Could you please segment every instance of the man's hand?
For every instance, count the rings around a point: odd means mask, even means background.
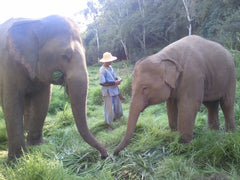
[[[115,82],[116,85],[120,85],[120,84],[122,80],[121,78],[118,78]]]

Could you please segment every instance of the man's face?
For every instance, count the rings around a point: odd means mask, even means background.
[[[104,66],[108,67],[107,66],[111,65],[112,62],[106,62],[105,61]]]

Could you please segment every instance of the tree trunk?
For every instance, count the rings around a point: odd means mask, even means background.
[[[144,6],[145,2],[146,1],[142,0],[142,4],[140,1],[141,0],[138,0],[139,10],[143,21],[142,26],[143,30],[142,31],[142,43],[141,41],[143,52],[144,50],[144,54],[145,54],[146,46],[146,34],[145,19],[145,13]]]
[[[189,24],[188,28],[189,34],[190,36],[192,33],[191,30],[192,32],[192,27],[191,23],[192,19],[190,18],[189,7],[189,0],[182,0],[185,8],[187,17]]]
[[[97,53],[98,61],[100,58],[99,57],[99,53],[100,49],[99,40],[98,29],[96,27],[95,31],[96,33],[97,47]]]
[[[122,39],[120,40],[122,45],[124,49],[125,57],[126,55],[126,60],[129,60],[129,58],[127,46]]]

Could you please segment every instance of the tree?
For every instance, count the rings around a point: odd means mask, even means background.
[[[87,8],[79,12],[83,14],[84,14],[85,19],[89,21],[89,20],[92,21],[92,25],[94,26],[91,26],[95,32],[96,40],[97,52],[97,56],[98,60],[100,59],[99,56],[100,47],[99,38],[99,26],[96,20],[100,13],[100,4],[98,3],[99,1],[88,0],[87,4]]]
[[[192,0],[182,0],[185,8],[187,19],[189,23],[188,29],[189,31],[189,35],[193,34],[192,33],[192,26],[191,21],[192,23],[192,17],[191,19],[189,11],[190,5],[190,1]]]
[[[141,44],[142,48],[144,52],[145,55],[146,45],[146,34],[145,19],[145,8],[144,10],[145,6],[145,0],[138,0],[138,4],[139,10],[142,20],[142,39],[139,38],[139,40]]]
[[[105,0],[101,0],[101,7],[98,11],[98,15],[93,23],[89,24],[83,40],[86,46],[86,53],[88,61],[94,62],[93,60],[98,52],[110,51],[122,59],[130,59],[132,63],[146,55],[149,55],[155,53],[172,42],[186,36],[186,25],[188,28],[188,34],[197,34],[209,39],[214,40],[222,44],[232,48],[240,48],[239,36],[240,0],[193,0],[181,0],[183,1],[175,0]],[[95,44],[99,43],[98,49]],[[96,26],[98,34],[95,32]]]
[[[128,0],[120,0],[122,1],[117,0],[113,0],[111,1],[107,1],[106,5],[105,3],[104,12],[105,16],[108,21],[112,22],[112,26],[116,29],[117,34],[116,35],[119,39],[124,50],[125,56],[127,60],[129,59],[128,48],[127,49],[126,37],[125,37],[122,29],[124,21],[128,15]]]

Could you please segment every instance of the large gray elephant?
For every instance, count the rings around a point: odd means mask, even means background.
[[[30,145],[36,145],[43,142],[42,131],[45,118],[47,114],[51,95],[51,84],[64,84],[67,88],[77,128],[84,140],[90,145],[99,150],[103,158],[108,156],[106,149],[94,138],[88,128],[86,118],[86,102],[88,87],[88,75],[85,57],[85,51],[80,37],[80,33],[76,23],[68,18],[53,15],[39,20],[19,19],[11,19],[4,23],[0,27],[0,98],[6,123],[9,147],[8,148],[8,159],[11,160],[22,155],[22,149],[27,152],[24,135],[24,128],[27,132],[27,143]],[[55,72],[60,72],[61,76],[57,78],[53,76]]]
[[[197,112],[198,112],[202,103],[208,108],[208,123],[210,128],[215,129],[219,128],[218,108],[220,103],[225,119],[225,124],[226,130],[235,130],[234,105],[236,80],[234,60],[229,52],[219,44],[202,38],[196,35],[192,35],[181,39],[171,44],[156,54],[149,56],[138,61],[135,66],[132,83],[132,95],[127,128],[125,136],[114,152],[115,156],[129,143],[135,129],[139,115],[146,107],[166,101],[167,103],[167,111],[170,129],[179,131],[181,135],[180,142],[189,143],[193,137],[194,124]]]

